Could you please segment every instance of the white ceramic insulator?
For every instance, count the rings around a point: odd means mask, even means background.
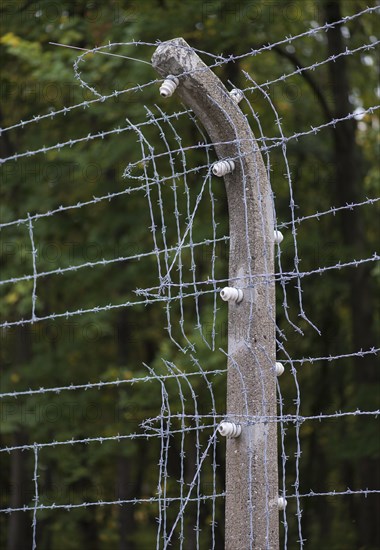
[[[240,103],[244,97],[243,92],[239,89],[235,88],[230,91],[230,95],[233,100],[236,104]]]
[[[279,497],[278,500],[278,509],[280,510],[284,510],[286,508],[287,504],[287,502],[285,498],[283,497]]]
[[[283,235],[280,231],[276,230],[274,230],[274,240],[275,244],[280,244],[283,240]]]
[[[163,97],[168,97],[172,96],[177,87],[179,83],[179,82],[178,78],[177,78],[172,75],[168,75],[168,76],[164,81],[160,87],[160,95]]]
[[[241,426],[231,422],[223,422],[218,426],[218,430],[221,435],[228,438],[236,438],[240,436],[241,432]]]
[[[285,370],[283,364],[279,362],[276,362],[275,365],[275,371],[277,376],[281,376]]]
[[[234,161],[230,160],[226,160],[224,161],[220,161],[215,163],[212,168],[212,172],[215,176],[220,177],[232,172],[235,168],[235,164]]]
[[[243,290],[232,287],[225,287],[220,291],[220,295],[223,301],[229,301],[239,303],[242,301],[243,297]]]

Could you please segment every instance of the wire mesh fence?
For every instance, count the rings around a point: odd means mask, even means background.
[[[24,460],[25,478],[7,503],[4,497],[0,511],[4,522],[22,513],[30,525],[31,548],[46,547],[45,536],[53,519],[62,530],[98,517],[98,533],[86,533],[111,549],[121,537],[140,548],[220,548],[224,540],[225,473],[230,469],[225,457],[225,443],[217,427],[229,418],[226,407],[226,379],[232,355],[227,345],[228,311],[219,294],[224,287],[238,287],[253,297],[275,283],[278,303],[271,315],[276,325],[276,361],[285,368],[277,383],[277,414],[243,415],[234,418],[242,428],[275,423],[279,441],[279,493],[273,496],[268,480],[243,479],[251,493],[266,492],[266,548],[271,548],[269,529],[270,499],[278,496],[287,501],[279,512],[281,547],[318,548],[318,532],[312,521],[323,522],[324,508],[337,514],[343,549],[355,546],[344,535],[345,514],[364,506],[378,507],[380,488],[370,470],[376,457],[378,400],[367,397],[380,347],[376,340],[374,302],[365,292],[379,284],[376,186],[367,191],[357,175],[354,192],[340,190],[335,181],[325,181],[331,168],[339,178],[339,139],[345,141],[344,152],[352,154],[346,140],[373,151],[379,126],[378,89],[362,104],[357,90],[348,111],[332,102],[322,104],[324,120],[298,128],[297,115],[284,132],[287,107],[279,96],[282,85],[302,80],[319,96],[318,72],[359,57],[372,76],[379,42],[372,34],[367,40],[259,83],[254,80],[252,67],[281,46],[291,64],[297,44],[306,49],[310,41],[325,43],[329,34],[353,22],[376,17],[376,6],[232,57],[193,49],[215,73],[231,64],[243,63],[238,79],[243,98],[239,106],[256,135],[255,143],[245,143],[232,134],[230,142],[213,143],[196,114],[173,97],[160,99],[158,90],[163,81],[151,73],[151,79],[104,95],[86,80],[86,64],[99,54],[146,64],[139,52],[154,52],[158,44],[142,42],[109,44],[83,52],[74,63],[75,78],[93,98],[1,128],[1,138],[32,128],[36,137],[29,149],[12,152],[1,159],[4,182],[17,171],[21,187],[33,181],[37,165],[44,189],[32,186],[33,210],[25,211],[21,200],[15,216],[4,207],[0,225],[4,271],[0,282],[2,301],[0,324],[5,356],[16,349],[22,369],[5,371],[1,399],[4,429],[1,453],[5,471],[13,472],[17,461]],[[228,276],[234,227],[228,227],[226,191],[212,169],[218,159],[214,148],[236,145],[236,156],[225,159],[238,165],[247,155],[262,155],[273,194],[274,231],[283,231],[284,240],[274,245],[276,268]],[[93,159],[113,158],[113,149],[125,143],[125,161],[98,183],[81,167],[63,189],[56,189],[42,166],[80,156],[91,147]],[[101,108],[101,117],[125,95],[133,101],[137,112],[119,126],[100,129],[82,136],[80,119]],[[337,154],[329,164],[323,157],[314,175],[301,173],[305,155],[323,156],[319,143],[321,133]],[[64,127],[68,119],[78,117],[76,136],[63,136],[61,142],[42,143],[54,122]],[[248,325],[235,338],[247,345],[252,341],[255,311],[252,303]],[[365,444],[371,449],[362,472],[352,475],[359,447]],[[362,312],[354,310],[352,326],[345,310],[347,295]],[[253,258],[258,251],[248,238],[240,246]],[[251,517],[249,547],[256,548],[256,524]],[[244,192],[241,199],[245,222],[252,205]],[[304,97],[295,95],[293,110],[304,109]],[[357,338],[364,318],[367,347]],[[317,485],[312,488],[302,483],[307,470]],[[334,338],[339,322],[348,339]],[[331,205],[332,190],[346,201]],[[254,512],[255,504],[248,497],[241,505]],[[342,440],[352,437],[352,449],[343,448]],[[316,185],[304,205],[305,188]],[[345,498],[351,503],[335,507],[335,501]],[[237,392],[246,392],[246,381],[242,379]],[[267,359],[274,378],[276,363]],[[354,479],[357,484],[348,488],[345,479]],[[254,458],[256,441],[248,451]],[[230,89],[238,82],[223,82]],[[188,72],[178,75],[185,83]],[[254,363],[256,350],[249,348]]]

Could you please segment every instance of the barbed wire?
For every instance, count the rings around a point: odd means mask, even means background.
[[[155,497],[150,498],[122,499],[107,501],[100,500],[93,502],[85,502],[78,504],[63,504],[39,505],[35,507],[25,505],[25,506],[18,508],[10,508],[0,509],[0,513],[4,513],[8,514],[16,512],[24,512],[38,510],[48,510],[63,509],[67,511],[78,508],[85,508],[93,506],[102,506],[113,505],[120,506],[126,504],[130,504],[135,505],[143,503],[152,503],[159,502],[159,499]],[[318,492],[311,491],[308,493],[298,495],[299,498],[318,497],[338,496],[361,495],[365,496],[380,493],[380,490],[373,490],[369,489],[355,490],[348,489],[345,491],[340,491]],[[193,502],[205,501],[215,498],[223,498],[227,495],[224,493],[213,495],[201,495],[194,498],[189,498],[188,501]],[[167,497],[168,503],[175,502],[182,500],[178,497]],[[285,496],[290,499],[292,498],[296,498],[296,495],[288,494]]]
[[[22,326],[39,322],[64,318],[68,319],[75,316],[80,315],[110,311],[115,309],[131,307],[142,305],[146,306],[156,302],[167,303],[181,301],[185,298],[198,298],[205,295],[222,291],[222,287],[217,287],[211,290],[196,290],[195,292],[183,293],[181,290],[193,285],[193,283],[181,283],[183,284],[170,283],[170,287],[178,287],[180,291],[179,295],[169,296],[161,296],[162,288],[168,288],[169,284],[165,282],[159,286],[146,289],[137,289],[133,292],[138,296],[146,296],[145,300],[128,301],[117,304],[108,304],[106,305],[67,311],[60,313],[54,313],[43,316],[37,316],[32,312],[31,318],[27,319],[21,319],[17,321],[5,321],[0,324],[0,328],[5,329],[17,326]],[[254,275],[251,279],[252,281],[249,285],[243,284],[240,288],[253,288],[262,283],[253,280],[263,278],[268,282],[272,281],[289,282],[290,280],[303,278],[311,275],[320,274],[333,270],[340,270],[346,267],[357,267],[364,264],[380,261],[380,256],[375,253],[371,257],[344,263],[340,263],[320,268],[306,272],[291,272],[285,273],[280,276],[271,275],[270,273]],[[242,277],[224,278],[225,279],[197,281],[196,285],[214,285],[241,281],[245,284],[251,278],[247,276]],[[103,260],[99,263],[106,265],[118,260]],[[35,292],[32,295],[32,303],[35,307],[36,299]],[[35,277],[31,276],[27,280],[35,280]],[[152,290],[157,290],[156,294],[151,293]]]
[[[0,452],[10,453],[16,451],[36,450],[46,448],[79,444],[102,443],[109,441],[121,441],[127,439],[147,438],[164,437],[160,428],[155,429],[148,425],[154,422],[161,422],[161,420],[181,419],[202,420],[209,418],[216,420],[226,418],[226,415],[200,415],[171,414],[157,417],[144,422],[145,428],[147,427],[157,433],[134,433],[126,435],[117,434],[112,436],[105,437],[101,436],[89,438],[77,439],[72,439],[61,441],[50,441],[47,443],[34,443],[29,445],[7,446],[0,449]],[[287,423],[302,424],[309,420],[316,420],[333,419],[350,416],[380,416],[380,410],[370,411],[363,411],[358,410],[346,412],[338,412],[331,414],[322,414],[310,416],[294,415],[288,415],[276,417],[265,416],[253,417],[245,415],[234,415],[234,417],[241,418],[247,426],[259,423]],[[171,430],[169,434],[176,434],[184,432],[197,432],[209,429],[215,429],[220,423],[214,423],[212,424],[203,424],[192,427],[183,427],[177,430]]]
[[[239,56],[229,56],[217,55],[194,48],[194,51],[205,54],[218,60],[211,68],[223,63],[233,62],[238,59],[257,55],[282,45],[289,44],[298,39],[308,37],[333,28],[338,25],[350,22],[364,15],[373,13],[379,10],[378,6],[367,8],[350,16],[346,16],[334,22],[310,29],[309,30],[294,36],[289,36],[282,40],[274,43],[270,43],[257,49],[253,49],[246,53]],[[131,91],[139,91],[144,87],[137,84],[137,86],[125,90],[115,91],[113,93],[99,97],[95,99],[78,103],[78,104],[63,108],[57,111],[51,111],[43,115],[37,115],[27,121],[23,121],[5,128],[0,128],[0,136],[5,132],[19,128],[23,128],[27,125],[46,119],[51,119],[56,116],[61,114],[65,115],[72,110],[80,108],[86,108],[97,103],[114,98]],[[156,47],[161,42],[151,43],[139,41],[133,41],[124,43],[117,43],[121,46],[147,46]],[[112,48],[115,44],[109,43],[108,45],[100,48],[95,48],[86,50],[86,54],[95,53],[105,53],[109,54],[109,52],[102,52],[102,48]],[[161,81],[157,79],[150,82],[145,85],[150,85]]]
[[[0,394],[0,399],[11,397],[15,398],[23,396],[50,393],[54,393],[59,394],[64,391],[69,391],[95,389],[99,389],[103,387],[109,387],[129,384],[133,385],[139,382],[149,382],[157,379],[157,375],[153,376],[147,376],[135,377],[128,379],[119,379],[108,381],[101,381],[92,383],[80,384],[71,384],[67,386],[58,386],[49,388],[41,387],[37,389],[31,389],[20,391],[5,392]],[[366,351],[361,350],[351,353],[332,356],[318,357],[308,357],[283,361],[284,364],[305,363],[312,363],[325,361],[332,362],[340,359],[355,358],[353,357],[361,358],[367,355],[375,355],[380,352],[380,348],[374,347]],[[193,372],[178,372],[177,374],[159,375],[160,379],[164,380],[171,379],[179,379],[185,377],[199,376],[199,371]],[[227,373],[227,369],[205,370],[205,376],[213,376]]]
[[[378,253],[358,259],[350,259],[307,270],[298,269],[302,258],[298,248],[297,229],[303,222],[354,210],[365,206],[374,208],[380,197],[370,197],[296,217],[294,189],[287,148],[289,144],[352,120],[375,117],[380,105],[370,105],[286,136],[280,115],[271,96],[270,87],[355,54],[373,51],[380,42],[374,37],[370,42],[341,52],[262,83],[256,83],[247,71],[241,71],[249,85],[242,88],[244,103],[258,128],[257,141],[239,139],[237,130],[231,140],[210,143],[193,112],[187,108],[168,115],[160,106],[146,109],[146,120],[134,122],[127,118],[124,125],[0,158],[0,164],[26,161],[32,157],[128,133],[137,143],[139,159],[126,165],[122,175],[136,185],[41,212],[28,213],[0,223],[2,232],[24,226],[33,273],[2,278],[0,286],[30,282],[30,318],[18,318],[16,309],[0,325],[3,330],[50,321],[68,320],[74,317],[156,304],[163,305],[167,335],[182,359],[176,363],[163,358],[162,370],[145,364],[149,374],[94,382],[65,384],[0,392],[4,415],[12,414],[12,402],[19,404],[18,414],[43,413],[43,404],[31,406],[32,399],[52,394],[58,405],[62,392],[128,388],[131,392],[135,384],[151,384],[160,409],[158,414],[140,410],[136,416],[140,430],[93,436],[80,432],[78,437],[2,446],[0,453],[33,452],[33,502],[1,508],[0,513],[30,512],[32,516],[32,548],[37,549],[39,511],[70,510],[99,506],[154,505],[157,512],[157,550],[178,542],[182,549],[185,538],[185,513],[193,503],[192,522],[196,548],[201,547],[202,525],[201,504],[206,506],[210,517],[207,527],[211,548],[216,548],[217,501],[227,495],[217,487],[219,432],[221,422],[232,421],[243,427],[279,425],[281,494],[285,499],[295,499],[297,540],[301,549],[304,545],[301,498],[380,494],[380,489],[374,488],[318,492],[301,490],[302,425],[306,422],[379,417],[380,409],[331,411],[332,404],[325,411],[303,414],[300,376],[305,365],[345,360],[356,369],[355,360],[378,356],[380,349],[375,346],[348,353],[326,355],[294,358],[287,351],[284,329],[276,323],[276,313],[270,303],[269,284],[280,283],[283,294],[282,313],[289,326],[300,335],[306,330],[288,316],[288,284],[294,281],[297,298],[298,318],[320,333],[304,309],[302,284],[306,277],[369,265],[380,260]],[[243,159],[262,154],[266,160],[267,176],[271,179],[271,153],[282,154],[289,197],[289,221],[277,221],[274,207],[274,230],[290,228],[294,269],[290,270],[282,255],[281,246],[277,244],[277,267],[274,273],[268,268],[270,255],[267,244],[264,248],[264,267],[261,273],[248,272],[237,276],[223,276],[218,269],[216,246],[231,243],[231,236],[219,234],[217,204],[219,195],[213,174],[214,146],[235,145],[236,155],[224,160],[236,163],[242,169],[244,214],[247,221],[249,208]],[[47,504],[39,482],[40,451],[67,446],[129,442],[137,440],[158,441],[157,480],[151,496]],[[39,268],[39,253],[42,242],[35,232],[38,221],[123,197],[128,200],[141,194],[145,199],[151,248],[128,255],[122,254],[49,269]],[[260,367],[259,394],[262,400],[261,414],[249,415],[248,390],[239,363],[222,347],[215,349],[219,306],[218,295],[224,286],[233,284],[247,292],[262,291],[278,336],[277,348],[284,358],[281,362],[292,380],[295,398],[290,408],[277,381],[278,414],[266,415],[266,396],[261,362],[263,358],[273,371],[277,368],[265,350],[251,345],[254,311],[252,299],[248,328],[241,336],[241,346],[249,351],[253,365]],[[144,259],[153,260],[149,267],[157,284],[144,288],[129,288],[127,294],[136,296],[138,300],[125,299],[91,307],[76,307],[57,313],[48,311],[39,301],[38,288],[44,278]],[[124,94],[142,93],[151,86],[162,83],[162,79],[156,79],[104,95],[86,82],[79,69],[88,54],[105,54],[137,61],[142,59],[109,52],[112,48],[145,47],[155,48],[160,44],[135,41],[107,45],[87,50],[74,62],[74,73],[79,85],[97,97],[0,129],[0,135],[82,109],[92,108]],[[207,70],[259,55],[301,39],[306,39],[379,10],[376,6],[238,55],[218,55],[190,48],[212,60]],[[231,418],[216,403],[215,376],[224,379],[229,369],[236,369],[245,409]],[[278,136],[266,136],[259,118],[248,97],[255,90],[261,94],[273,116]],[[200,345],[193,331],[206,347],[229,361],[229,368],[203,367],[197,353]],[[267,466],[267,440],[265,436],[263,489],[266,506],[266,541],[269,537],[270,478]],[[200,139],[196,144],[184,145],[176,123],[186,120]],[[247,481],[251,547],[254,539],[252,498],[254,481],[250,471]],[[201,208],[207,203],[208,233],[199,239],[196,222],[206,216]],[[207,270],[203,270],[194,253],[210,247]],[[284,548],[288,547],[290,516],[283,507]],[[178,469],[173,474],[170,456],[173,442],[178,458]],[[246,229],[246,251],[250,258],[255,254]],[[259,184],[255,190],[260,208],[263,201],[263,190]],[[190,476],[186,468],[189,443],[192,447]],[[193,323],[190,327],[185,301],[191,304]],[[293,442],[286,434],[288,424],[295,430]],[[287,449],[295,447],[290,470]],[[260,228],[265,231],[264,213],[260,210]],[[190,369],[181,362],[190,352]],[[194,161],[193,152],[202,155],[203,161]],[[248,429],[249,446],[253,445],[252,435]],[[289,492],[290,478],[295,492]]]
[[[40,154],[44,154],[67,147],[71,148],[74,145],[99,139],[132,130],[139,131],[143,125],[147,125],[152,124],[152,121],[135,125],[131,123],[124,127],[120,127],[105,131],[101,131],[94,134],[89,134],[83,137],[62,142],[46,147],[45,146],[35,150],[27,151],[23,153],[16,153],[0,160],[0,165],[10,161],[16,161],[23,158],[28,158]],[[335,118],[328,122],[311,128],[302,132],[297,132],[288,137],[283,135],[279,138],[274,139],[278,142],[271,145],[257,148],[263,153],[278,147],[282,147],[288,142],[317,133],[322,130],[331,127],[335,127],[339,123],[354,119],[358,117],[358,113],[355,111],[343,117]],[[231,143],[239,143],[235,140],[233,141],[216,142],[212,144],[193,145],[168,152],[159,154],[155,153],[151,156],[144,156],[138,161],[128,166],[128,177],[131,177],[130,171],[134,166],[173,154],[200,148],[210,148],[216,145],[225,145]],[[360,113],[361,117],[367,114],[372,114],[380,108],[380,104],[366,108],[361,108]],[[178,114],[162,117],[162,120],[166,122],[171,119],[178,119]],[[202,165],[188,170],[191,172],[198,171],[202,168],[207,168],[207,165]],[[161,182],[169,180],[172,176],[160,177]],[[179,114],[189,115],[191,111],[185,111]],[[174,176],[179,177],[184,173],[176,173]],[[143,176],[139,176],[134,179],[143,180]],[[140,188],[132,188],[131,191],[138,191]],[[14,220],[8,224],[18,223],[18,221]],[[160,118],[155,120],[160,123]],[[240,138],[239,142],[244,142]],[[77,205],[71,205],[72,208]]]

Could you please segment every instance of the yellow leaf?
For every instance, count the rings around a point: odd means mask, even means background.
[[[0,43],[11,46],[15,47],[19,45],[21,41],[21,39],[13,33],[9,32],[4,35],[0,38]]]
[[[8,293],[5,299],[8,304],[14,304],[18,301],[19,297],[19,295],[17,292],[13,291],[9,293]]]

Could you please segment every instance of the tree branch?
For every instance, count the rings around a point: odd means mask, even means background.
[[[305,71],[299,73],[305,80],[310,86],[319,102],[328,122],[334,118],[322,90],[317,82],[309,72],[305,70]],[[287,59],[293,64],[296,69],[302,69],[304,68],[295,54],[287,52],[278,46],[274,46],[273,50],[283,57]]]

